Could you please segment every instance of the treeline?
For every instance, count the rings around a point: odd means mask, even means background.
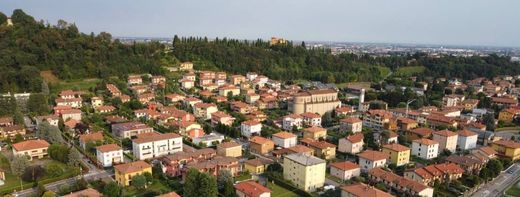
[[[112,39],[111,35],[103,32],[97,35],[80,33],[75,25],[61,20],[54,26],[37,21],[19,9],[14,11],[11,17],[14,26],[7,26],[5,14],[0,13],[0,92],[21,92],[25,91],[40,92],[43,82],[39,71],[50,70],[59,78],[64,79],[105,78],[109,76],[122,76],[129,73],[158,73],[162,72],[158,64],[164,45],[155,42],[143,44],[139,43],[128,45]]]
[[[260,40],[253,41],[230,39],[216,39],[211,41],[206,38],[193,37],[181,38],[175,36],[173,43],[173,55],[182,61],[194,61],[199,69],[217,69],[235,73],[244,74],[251,71],[261,73],[275,79],[283,79],[287,80],[300,79],[316,80],[331,83],[337,83],[357,81],[369,81],[376,82],[381,80],[391,71],[396,71],[399,67],[410,66],[422,66],[426,68],[422,76],[426,76],[435,78],[442,77],[456,77],[464,79],[470,79],[478,77],[485,77],[489,78],[503,74],[520,74],[520,65],[510,61],[510,57],[493,55],[485,57],[465,57],[443,56],[439,58],[429,57],[426,53],[421,53],[375,57],[368,55],[358,55],[346,53],[334,56],[328,49],[305,49],[305,43],[299,45],[291,44],[270,46],[268,42]]]

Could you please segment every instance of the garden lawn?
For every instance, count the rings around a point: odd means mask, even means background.
[[[507,190],[506,189],[506,194],[512,196],[520,196],[520,180],[518,181],[512,186]]]
[[[145,189],[143,190],[138,190],[132,186],[126,187],[123,191],[123,196],[141,197],[148,196],[153,193],[154,195],[163,194],[171,191],[172,190],[168,187],[164,185],[159,181],[155,181]]]
[[[299,196],[295,193],[282,187],[277,185],[270,182],[268,182],[268,187],[271,191],[272,190],[271,196],[274,197],[296,197]]]
[[[251,174],[245,173],[241,174],[241,175],[236,177],[235,180],[236,181],[241,181],[250,180],[252,178]]]

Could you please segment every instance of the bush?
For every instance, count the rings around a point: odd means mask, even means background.
[[[44,176],[45,172],[43,168],[39,165],[34,165],[36,166],[31,166],[27,167],[23,175],[22,176],[22,180],[28,182],[33,182]]]
[[[57,164],[53,163],[52,163],[45,165],[45,172],[51,177],[56,177],[60,176],[64,172],[62,168]]]

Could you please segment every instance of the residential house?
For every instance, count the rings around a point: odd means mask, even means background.
[[[249,143],[250,141],[250,151],[254,153],[261,154],[266,154],[274,150],[274,142],[268,139],[259,136],[255,136],[251,138],[250,137]]]
[[[303,124],[310,127],[321,127],[321,116],[315,113],[307,112],[303,113],[299,115],[303,118]]]
[[[183,146],[182,137],[175,133],[164,133],[164,134],[153,132],[138,134],[137,138],[132,140],[132,144],[133,154],[136,158],[140,160],[149,159],[178,152],[183,150]]]
[[[350,118],[345,118],[340,120],[340,131],[342,132],[346,132],[357,133],[362,131],[362,120],[361,120],[358,118],[352,117],[348,117]]]
[[[36,158],[40,159],[48,155],[48,151],[47,151],[50,144],[47,141],[38,139],[36,140],[28,140],[12,144],[12,151],[13,155],[18,156],[27,156],[29,160],[34,160],[32,159]]]
[[[390,194],[376,188],[372,186],[364,184],[365,183],[356,183],[356,184],[341,186],[341,197],[392,197],[394,196]]]
[[[389,162],[396,165],[396,166],[400,166],[405,165],[409,163],[410,155],[410,148],[407,147],[399,144],[394,143],[392,144],[383,145],[382,150],[382,152],[387,154],[388,156],[389,154]]]
[[[324,186],[325,179],[326,165],[325,160],[320,159],[316,157],[305,154],[299,153],[294,154],[290,154],[285,156],[283,162],[283,175],[284,179],[291,181],[295,186],[305,191],[312,192]]]
[[[188,71],[193,70],[193,65],[195,65],[191,62],[182,62],[179,66],[179,70],[184,71]]]
[[[252,136],[256,135],[260,135],[262,127],[262,125],[260,122],[253,120],[248,120],[250,121],[245,121],[241,123],[241,132],[242,136],[249,138]]]
[[[163,168],[163,172],[167,175],[171,177],[176,177],[180,176],[187,171],[186,164],[193,162],[204,162],[208,160],[213,159],[216,155],[215,149],[211,148],[205,148],[201,149],[195,149],[191,151],[186,150],[181,152],[177,152],[170,155],[163,156],[158,159]]]
[[[104,140],[103,133],[101,132],[95,132],[93,133],[83,134],[79,136],[79,140],[80,146],[81,147],[84,149],[88,148],[85,146],[90,142],[100,142],[100,143]]]
[[[439,142],[439,153],[440,153],[445,150],[447,150],[453,153],[454,152],[456,151],[458,137],[457,133],[447,130],[443,130],[439,131],[433,132],[433,140],[437,142]]]
[[[289,131],[293,130],[293,128],[300,129],[302,128],[303,124],[303,117],[297,114],[291,114],[284,117],[283,116],[282,125],[283,129]]]
[[[135,122],[130,122],[113,124],[111,127],[112,133],[116,136],[120,138],[129,138],[139,135],[137,134],[148,133],[153,132],[153,128],[152,128],[145,124],[140,122],[134,121]]]
[[[363,172],[367,172],[374,168],[385,167],[389,156],[388,154],[382,152],[370,150],[367,150],[363,152],[358,154],[359,162],[358,162],[361,168],[362,173]]]
[[[451,181],[459,179],[465,171],[461,167],[456,164],[452,163],[443,163],[441,164],[434,164],[423,167],[413,169],[405,171],[404,176],[408,179],[416,181],[425,185],[434,186],[435,181],[442,183]]]
[[[211,114],[218,111],[217,105],[213,103],[198,103],[194,105],[194,113],[195,117],[204,119],[205,120],[211,119]]]
[[[362,151],[363,150],[364,140],[363,142],[364,136],[362,133],[357,133],[340,139],[338,145],[338,151],[341,152],[347,153],[356,154]]]
[[[211,114],[211,123],[214,125],[221,124],[229,126],[233,126],[232,125],[235,120],[235,118],[230,115],[226,113],[221,111],[218,111]]]
[[[351,178],[360,176],[360,169],[359,165],[356,164],[349,161],[342,161],[344,162],[339,162],[331,163],[330,166],[330,173],[331,175],[341,179],[342,180],[350,180]]]
[[[181,79],[179,82],[181,83],[181,87],[186,90],[188,90],[194,87],[195,86],[195,82],[194,80],[186,79]]]
[[[478,134],[475,133],[471,131],[464,129],[457,132],[458,137],[457,140],[457,148],[461,150],[467,150],[475,148],[478,140]]]
[[[219,95],[222,96],[227,96],[231,95],[232,96],[236,96],[240,94],[240,89],[237,87],[233,85],[226,85],[219,88]]]
[[[118,184],[122,186],[127,186],[131,185],[132,178],[135,176],[142,175],[146,173],[148,173],[152,174],[152,166],[144,161],[134,161],[136,162],[127,163],[116,165],[114,167],[115,175],[115,179]]]
[[[262,185],[261,185],[253,180],[249,180],[251,181],[246,181],[235,184],[234,186],[236,190],[236,195],[239,197],[270,197],[271,195],[271,190],[266,187]]]
[[[222,143],[222,141],[226,138],[222,135],[219,135],[214,133],[210,133],[212,134],[201,136],[203,137],[197,137],[192,139],[192,142],[195,144],[207,146],[207,147],[214,146],[214,145]]]
[[[327,131],[325,128],[317,127],[310,127],[302,130],[303,134],[303,138],[310,138],[315,140],[319,140],[321,138],[325,139],[327,135]]]
[[[417,139],[412,141],[412,155],[425,159],[431,159],[436,158],[439,152],[439,142],[428,139],[422,138],[421,139]]]
[[[384,170],[380,168],[375,168],[369,171],[369,177],[373,182],[377,182],[382,183],[390,187],[398,192],[398,193],[407,195],[412,196],[429,197],[433,197],[433,191],[434,189],[412,179],[408,179],[400,176],[388,171]]]
[[[127,81],[129,85],[137,85],[142,84],[143,80],[142,82],[142,77],[138,75],[130,75],[129,74],[128,79]]]
[[[385,110],[370,110],[364,115],[363,120],[363,126],[369,128],[373,129],[375,131],[382,131],[385,127],[389,123],[391,118],[393,117],[392,113],[389,112]]]
[[[500,140],[492,143],[491,146],[497,153],[497,156],[510,159],[510,160],[515,161],[519,159],[520,159],[520,143],[512,141],[513,140]]]
[[[231,141],[232,142],[225,142],[217,145],[217,154],[221,156],[232,157],[241,157],[242,155],[242,146],[239,144],[235,142]]]
[[[418,122],[414,120],[409,118],[408,118],[401,117],[397,118],[397,125],[399,130],[404,131],[408,131],[413,129],[417,127],[418,127]]]
[[[81,110],[77,109],[70,109],[66,110],[62,110],[61,113],[62,120],[66,121],[72,119],[77,121],[81,121],[82,117],[82,113]]]
[[[517,117],[520,113],[520,109],[516,108],[509,108],[502,110],[499,114],[498,119],[499,121],[508,122],[512,122],[516,116]]]
[[[422,128],[416,128],[411,130],[407,130],[404,132],[407,139],[412,140],[414,140],[424,138],[431,138],[433,133],[435,130],[429,128],[425,128],[421,127]]]
[[[478,159],[476,159],[469,155],[465,156],[453,155],[451,155],[447,157],[446,156],[445,161],[449,163],[453,163],[459,165],[463,170],[464,168],[465,173],[469,175],[473,174],[478,176],[478,175],[480,171],[484,166],[485,164],[486,163]]]
[[[11,126],[0,127],[0,137],[4,138],[4,139],[8,137],[15,137],[19,134],[23,136],[27,133],[26,132],[25,126],[21,125],[9,125]]]
[[[301,144],[308,147],[313,149],[316,156],[320,158],[328,160],[329,159],[335,158],[336,154],[336,145],[329,143],[325,141],[320,141],[309,138],[304,138],[300,140]]]
[[[118,164],[124,162],[124,157],[122,148],[115,144],[105,144],[107,145],[103,145],[96,147],[96,156],[97,160],[101,166],[106,167],[110,167],[114,164]]]
[[[244,162],[244,166],[245,170],[246,170],[253,174],[260,174],[264,173],[268,166],[274,163],[274,161],[266,159],[260,158],[254,158],[256,159],[251,159]]]
[[[295,134],[288,132],[279,132],[272,135],[272,139],[276,146],[287,148],[294,146],[297,144],[297,137]]]

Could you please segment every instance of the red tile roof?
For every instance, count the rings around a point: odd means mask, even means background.
[[[24,151],[37,149],[46,148],[50,145],[49,144],[47,141],[38,139],[39,140],[31,140],[23,141],[18,143],[12,144],[12,147],[17,151]]]
[[[363,184],[364,183],[358,183],[358,184],[342,186],[341,189],[357,197],[392,197],[394,196],[390,194],[371,186]]]
[[[97,150],[101,152],[109,152],[113,151],[122,150],[122,148],[115,144],[105,144],[107,145],[103,145],[96,147]]]
[[[520,143],[515,142],[511,140],[500,140],[492,143],[495,144],[510,148],[514,148],[515,149],[520,148]]]
[[[363,141],[364,137],[365,136],[361,133],[356,133],[358,134],[354,134],[346,137],[346,139],[352,143],[357,143]]]
[[[279,132],[272,135],[274,137],[285,139],[291,138],[295,138],[296,136],[295,134],[288,132]]]
[[[344,171],[356,169],[357,169],[361,168],[356,164],[349,161],[345,161],[341,162],[331,163],[330,166],[341,170]]]
[[[439,144],[438,142],[433,140],[422,138],[420,139],[413,140],[413,142],[415,142],[421,144],[430,145]]]
[[[144,161],[136,161],[134,162],[128,163],[116,165],[114,167],[115,170],[120,172],[123,174],[124,174],[141,171],[144,169],[149,168],[152,166]]]
[[[377,151],[369,150],[367,150],[363,152],[358,154],[358,157],[373,161],[384,160],[388,158],[388,155],[385,153]]]
[[[411,148],[395,143],[391,144],[388,144],[383,146],[383,148],[389,149],[395,151],[400,152],[405,151],[409,151],[410,149]]]
[[[271,190],[262,185],[259,184],[252,180],[250,181],[241,182],[235,185],[236,190],[241,192],[245,194],[247,196],[254,197],[258,197],[264,193],[269,193],[272,191]]]

